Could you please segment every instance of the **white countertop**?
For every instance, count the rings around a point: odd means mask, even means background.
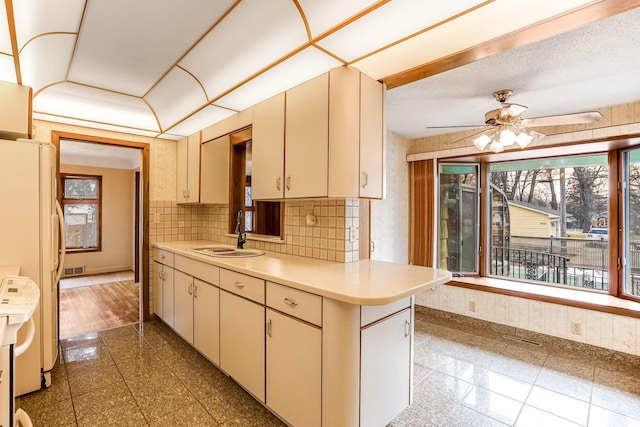
[[[156,243],[152,245],[189,258],[200,260],[218,266],[296,288],[347,303],[362,305],[381,305],[393,302],[428,289],[432,289],[451,280],[451,273],[445,270],[433,268],[370,260],[348,263],[333,262],[291,255],[269,252],[262,256],[232,259],[211,257],[185,250],[193,247],[217,244],[209,241],[181,241]]]

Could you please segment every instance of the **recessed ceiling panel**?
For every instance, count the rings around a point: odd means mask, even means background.
[[[544,0],[544,8],[541,2],[536,0],[504,1],[498,0],[440,26],[351,64],[372,77],[378,79],[404,71],[469,48],[521,29],[589,3],[591,0],[565,0],[561,1]]]
[[[478,0],[461,0],[444,2],[440,0],[395,0],[387,3],[371,13],[317,43],[346,61],[352,61],[367,54],[434,25],[477,5],[484,1]]]
[[[341,0],[325,0],[321,1],[315,0],[298,0],[309,25],[312,37],[316,37],[320,34],[345,21],[378,1],[372,0],[351,0],[347,1]]]
[[[8,55],[12,55],[12,49],[9,30],[5,7],[0,7],[0,55],[4,54]]]
[[[27,42],[37,36],[48,33],[65,32],[77,33],[85,4],[85,0],[21,0],[17,1],[13,1],[13,6],[16,25],[16,33],[19,50],[23,48]]]
[[[157,115],[163,129],[179,121],[191,112],[196,110],[208,102],[202,87],[193,77],[179,67],[174,67],[171,71],[145,98]]]
[[[306,31],[300,15],[293,2],[289,0],[242,0],[231,13],[180,62],[181,66],[196,76],[203,84],[210,99],[214,99],[234,86],[278,60],[307,41]]]
[[[0,80],[9,81],[7,82],[17,83],[15,72],[15,68],[13,58],[12,56],[6,55],[0,53]]]
[[[234,111],[210,105],[182,122],[176,126],[168,130],[168,133],[172,135],[180,135],[183,137],[191,135],[209,126],[237,113]]]
[[[130,148],[111,145],[60,139],[60,164],[67,164],[132,170],[139,168],[141,163],[141,151],[136,148]]]
[[[39,113],[34,110],[33,117],[34,119],[52,122],[61,123],[90,128],[124,133],[144,136],[153,138],[158,136],[158,132],[148,131],[107,124],[88,121],[67,117],[61,117],[56,115]],[[35,139],[38,139],[37,130],[36,132]]]
[[[23,83],[33,88],[34,93],[46,86],[52,83],[61,82],[65,80],[75,41],[75,35],[65,34],[51,34],[34,39],[24,48],[20,54],[20,59]]]
[[[293,57],[275,67],[216,101],[215,104],[228,108],[241,111],[257,103],[313,78],[335,67],[342,65],[338,60],[311,46]]]
[[[34,98],[33,109],[36,112],[106,124],[117,125],[122,127],[142,129],[148,131],[159,131],[158,125],[152,113],[142,99],[69,83],[58,84],[42,91]]]
[[[85,17],[80,32],[78,44],[69,75],[71,81],[142,97],[179,59],[228,9],[234,0],[211,1],[207,0],[109,0],[109,1],[88,1]]]

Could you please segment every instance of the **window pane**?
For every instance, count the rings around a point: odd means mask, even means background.
[[[250,186],[245,186],[244,203],[246,208],[247,207],[251,207],[253,206],[252,195],[252,187]]]
[[[440,184],[440,197],[439,204],[440,208],[439,223],[439,267],[455,272],[478,273],[478,202],[479,198],[478,185],[478,165],[455,165],[441,164],[439,176]]]
[[[72,178],[68,177],[64,179],[64,198],[83,199],[96,199],[98,196],[98,180],[91,178]]]
[[[245,232],[250,232],[254,231],[253,228],[253,212],[251,211],[245,211]]]
[[[606,155],[585,156],[544,159],[503,163],[491,165],[491,244],[490,271],[491,275],[558,285],[564,285],[608,291],[608,168]]]
[[[77,204],[64,204],[64,211],[66,246],[68,248],[90,248],[97,247],[98,243],[98,205],[94,203],[81,203]]]
[[[624,293],[636,297],[640,297],[640,150],[636,149],[625,153],[624,172],[624,221],[623,226],[624,234],[623,239],[624,245],[623,254],[625,261]]]

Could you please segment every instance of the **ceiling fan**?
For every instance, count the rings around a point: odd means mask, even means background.
[[[517,144],[522,148],[526,147],[533,140],[541,138],[546,135],[531,128],[533,127],[556,126],[563,125],[593,123],[603,118],[602,113],[595,111],[531,118],[522,118],[521,114],[528,108],[522,105],[507,102],[514,92],[508,89],[494,91],[492,95],[500,104],[500,108],[488,111],[485,115],[483,127],[490,126],[488,131],[484,129],[472,136],[482,134],[472,140],[475,146],[482,151],[487,148],[494,152],[504,151],[504,147]],[[476,128],[481,126],[443,126],[439,127],[427,127],[432,129],[439,128],[451,128],[472,127]],[[470,138],[466,137],[455,142]]]

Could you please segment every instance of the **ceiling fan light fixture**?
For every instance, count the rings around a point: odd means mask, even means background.
[[[516,142],[517,138],[516,133],[515,133],[511,130],[507,128],[506,129],[502,129],[499,133],[500,136],[499,141],[502,146],[510,146],[514,144]]]
[[[493,139],[486,134],[482,134],[482,135],[478,137],[473,140],[474,145],[481,151],[483,151],[492,140]]]
[[[529,134],[522,131],[516,136],[515,142],[519,145],[521,149],[526,147],[528,144],[534,140],[534,136],[530,135]]]
[[[501,143],[497,140],[494,139],[489,146],[489,150],[490,150],[495,153],[499,153],[504,151],[504,147],[502,143]]]

